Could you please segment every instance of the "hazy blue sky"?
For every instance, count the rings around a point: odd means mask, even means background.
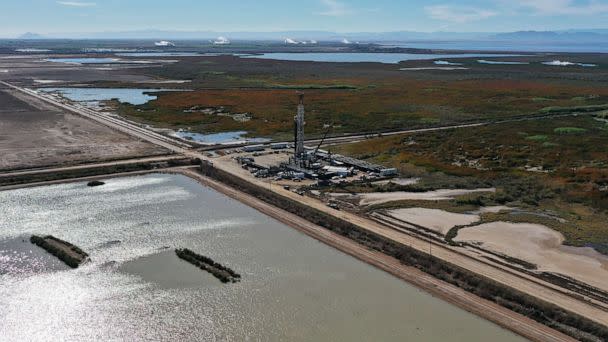
[[[249,31],[307,30],[326,30],[342,32],[411,30],[416,31],[476,31],[493,32],[523,30],[550,30],[572,28],[608,28],[608,0],[451,0],[219,0],[80,0],[66,1],[44,0],[0,0],[0,36],[13,36],[28,31],[43,33],[68,32],[90,32],[147,29],[180,30]]]

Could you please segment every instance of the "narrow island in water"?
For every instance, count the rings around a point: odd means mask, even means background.
[[[48,252],[55,256],[69,266],[73,268],[77,268],[83,263],[90,259],[89,258],[88,254],[78,247],[70,243],[50,235],[42,236],[33,235],[30,239],[30,242],[44,249]]]
[[[228,267],[215,262],[210,258],[196,253],[188,249],[176,249],[175,251],[178,257],[194,265],[203,270],[208,272],[217,278],[223,283],[227,283],[230,282],[234,283],[240,281],[241,276],[237,273]]]
[[[87,186],[91,187],[95,187],[104,185],[105,183],[101,181],[95,180],[89,182],[88,181]]]

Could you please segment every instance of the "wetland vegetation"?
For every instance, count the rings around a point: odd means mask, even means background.
[[[223,283],[227,283],[231,282],[234,283],[240,281],[241,275],[230,268],[216,262],[210,258],[196,253],[189,249],[185,248],[186,249],[176,249],[175,252],[178,257],[205,271],[209,272]]]
[[[417,183],[404,186],[356,184],[331,191],[359,192],[396,191],[423,191],[444,189],[496,187],[496,193],[470,194],[442,203],[427,203],[426,207],[448,207],[449,211],[462,212],[476,206],[504,205],[515,206],[532,213],[536,220],[564,234],[567,245],[589,246],[608,254],[608,231],[604,228],[608,219],[608,159],[605,148],[608,142],[608,125],[605,120],[608,103],[608,57],[604,54],[538,54],[524,56],[485,58],[500,64],[479,64],[476,58],[449,58],[449,63],[460,63],[469,70],[402,72],[400,68],[421,68],[435,65],[433,60],[406,61],[395,65],[376,63],[322,63],[295,61],[279,61],[231,56],[190,58],[161,68],[138,69],[143,73],[170,79],[189,79],[192,92],[161,93],[156,100],[140,106],[120,104],[119,111],[128,117],[155,125],[211,132],[246,131],[251,136],[287,138],[292,134],[293,114],[296,104],[295,89],[306,90],[307,136],[319,136],[331,123],[335,135],[358,132],[378,132],[476,122],[495,122],[514,119],[522,120],[478,127],[386,137],[376,134],[368,135],[376,138],[349,145],[328,147],[333,151],[398,168],[404,177],[421,178]],[[250,120],[238,122],[230,117],[187,110],[197,106],[203,108],[219,108],[228,113],[248,113]],[[548,60],[564,60],[598,67],[542,65]],[[401,201],[381,205],[395,207],[413,204]],[[519,222],[522,216],[507,212],[510,220]]]
[[[431,67],[435,65],[432,60],[402,62],[397,65],[377,63],[324,63],[268,60],[225,55],[211,57],[189,58],[162,68],[140,69],[139,72],[167,79],[187,79],[190,92],[161,93],[156,100],[140,106],[122,104],[118,107],[122,114],[141,121],[171,128],[189,128],[206,132],[247,131],[253,136],[285,137],[291,133],[294,109],[296,105],[295,90],[305,90],[307,99],[307,134],[322,135],[325,124],[334,124],[334,134],[361,132],[376,132],[531,116],[556,115],[574,111],[581,112],[600,110],[608,105],[608,56],[597,54],[559,56],[563,59],[598,64],[596,68],[546,66],[539,63],[548,58],[541,54],[522,57],[503,57],[491,59],[501,61],[523,60],[532,63],[527,65],[479,64],[475,58],[453,58],[449,61],[460,63],[470,69],[448,71],[434,70],[403,72],[398,69]],[[228,117],[187,111],[194,106],[213,108],[223,108],[232,113],[250,113],[251,120],[241,123]]]
[[[531,214],[525,215],[512,213],[484,214],[484,221],[506,220],[512,222],[529,222],[542,224],[557,230],[565,236],[566,244],[576,246],[590,246],[603,253],[608,254],[608,231],[604,228],[608,218],[608,156],[604,150],[608,143],[608,125],[589,116],[578,116],[509,123],[474,128],[474,135],[469,128],[381,138],[332,148],[336,151],[382,164],[399,168],[404,176],[413,176],[422,179],[417,183],[400,189],[424,191],[453,186],[464,188],[476,188],[482,186],[491,186],[497,189],[496,193],[471,194],[441,203],[424,203],[425,207],[435,207],[455,212],[466,212],[476,206],[506,205],[519,208]],[[394,202],[383,204],[381,208],[407,207],[421,203]],[[378,191],[368,187],[357,187],[344,191]],[[367,208],[372,211],[381,207]]]

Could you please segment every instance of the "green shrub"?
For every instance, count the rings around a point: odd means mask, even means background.
[[[557,134],[565,135],[568,134],[582,134],[586,132],[587,130],[582,128],[574,127],[557,127],[559,128],[555,128],[554,131]]]

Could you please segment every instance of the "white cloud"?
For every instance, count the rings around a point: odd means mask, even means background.
[[[318,14],[326,16],[344,16],[352,13],[352,10],[345,4],[339,1],[335,0],[320,0],[326,8],[326,10],[322,12],[318,13]]]
[[[97,5],[96,3],[90,2],[84,2],[66,1],[57,1],[57,4],[64,5],[62,6],[81,7],[92,7]]]
[[[447,5],[435,5],[425,7],[425,10],[432,19],[457,23],[463,23],[485,19],[498,15],[497,12],[489,10],[471,7],[459,7]]]
[[[517,0],[516,3],[518,3],[521,8],[535,11],[537,14],[548,15],[594,15],[600,13],[608,13],[608,2],[606,1],[593,0],[585,1],[563,0]]]

